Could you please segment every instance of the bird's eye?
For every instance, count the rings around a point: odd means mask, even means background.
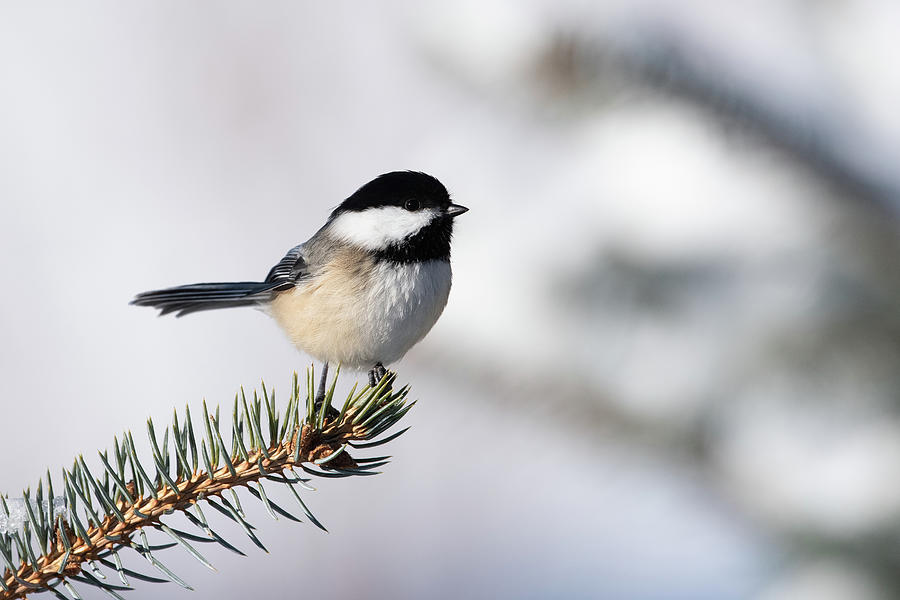
[[[415,199],[407,199],[404,204],[404,208],[409,211],[415,211],[419,209],[420,205],[419,201]]]

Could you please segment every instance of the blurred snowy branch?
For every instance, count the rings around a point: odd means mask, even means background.
[[[859,198],[896,219],[900,219],[900,171],[895,166],[900,163],[900,140],[890,139],[853,117],[842,103],[834,100],[841,95],[837,89],[810,89],[801,82],[781,82],[784,87],[776,88],[767,80],[765,65],[751,64],[685,37],[680,32],[665,28],[651,28],[633,33],[624,41],[613,43],[611,51],[629,67],[666,93],[679,94],[725,118],[737,121],[772,144],[790,153],[824,179],[839,187],[844,198]],[[592,53],[580,51],[572,55],[584,59]],[[592,47],[589,39],[574,42]]]

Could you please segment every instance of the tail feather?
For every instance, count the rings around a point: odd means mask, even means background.
[[[268,292],[275,286],[270,282],[232,282],[228,283],[199,283],[140,293],[132,300],[131,305],[148,306],[160,309],[160,316],[174,312],[177,317],[200,311],[243,306],[252,306],[268,298]]]

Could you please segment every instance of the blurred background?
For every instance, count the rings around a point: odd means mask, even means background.
[[[309,364],[262,313],[241,309],[166,320],[127,304],[136,292],[183,282],[258,279],[291,247],[317,230],[331,208],[374,175],[411,168],[436,174],[471,212],[458,221],[451,300],[435,330],[396,367],[421,401],[405,420],[414,428],[387,448],[395,458],[379,477],[322,482],[306,502],[331,531],[269,520],[261,506],[250,509],[272,554],[257,551],[235,526],[221,524],[250,558],[209,549],[216,575],[174,548],[167,563],[199,590],[192,596],[173,585],[140,584],[130,598],[362,597],[371,598],[884,599],[900,597],[900,69],[900,4],[892,0],[773,0],[726,4],[715,0],[475,1],[456,2],[155,2],[5,3],[0,10],[0,297],[0,489],[12,495],[82,452],[90,457],[126,427],[141,433],[148,415],[165,423],[175,405],[230,402],[237,387],[265,382],[286,393],[292,372]]]

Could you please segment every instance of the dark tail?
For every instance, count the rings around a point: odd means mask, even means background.
[[[233,282],[229,283],[209,283],[193,284],[139,293],[130,304],[141,306],[150,306],[160,309],[160,315],[175,312],[178,317],[194,312],[215,309],[256,305],[270,296],[266,293],[274,287],[271,282]]]

